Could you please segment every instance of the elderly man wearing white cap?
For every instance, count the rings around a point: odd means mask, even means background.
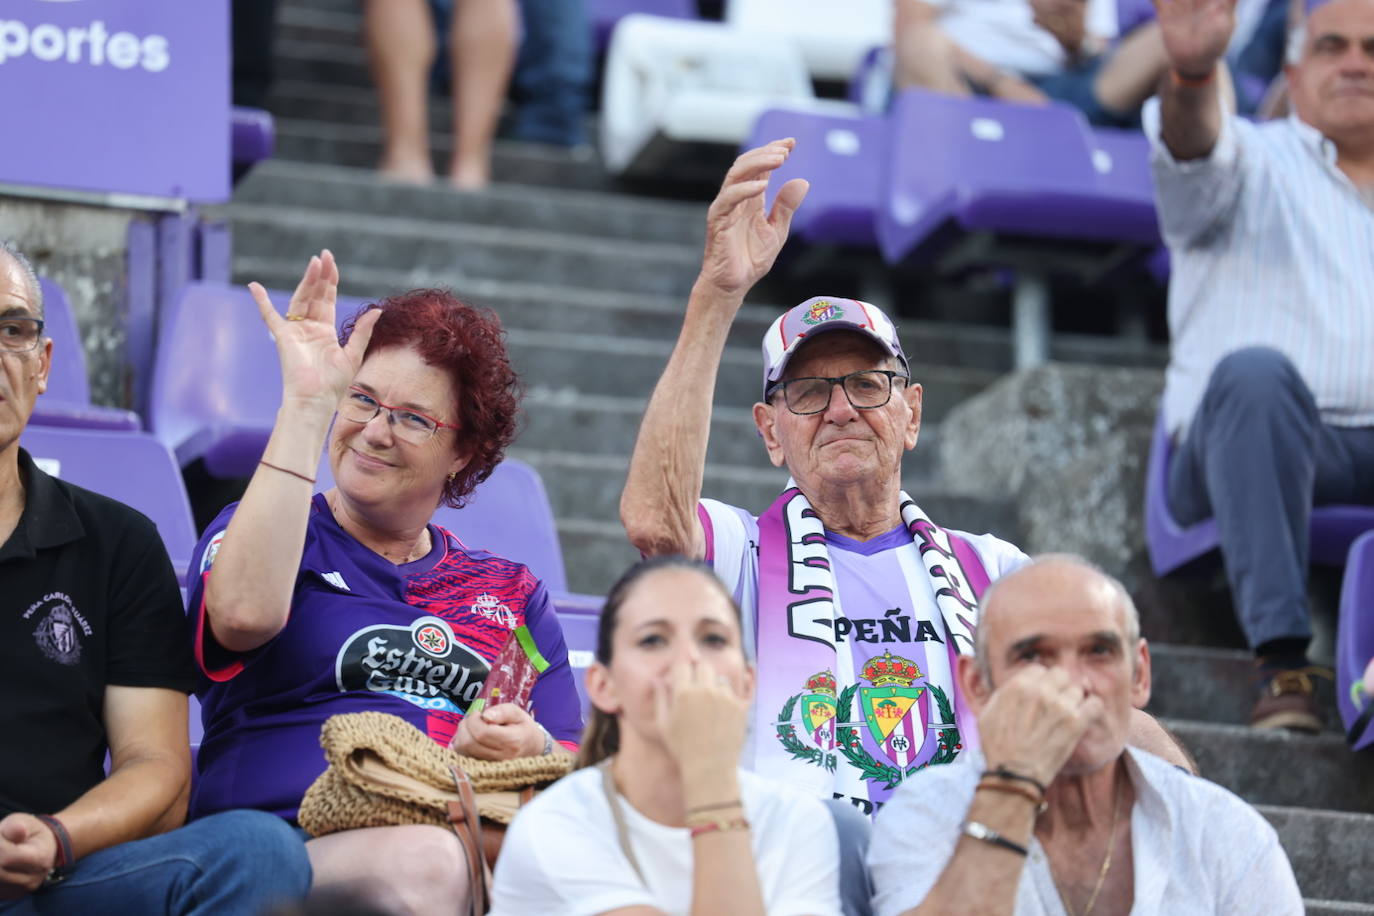
[[[746,293],[771,267],[808,187],[797,178],[780,187],[770,213],[762,203],[770,174],[786,160],[794,141],[784,139],[739,156],[709,211],[705,256],[674,352],[646,410],[621,503],[621,517],[632,543],[645,555],[680,553],[710,562],[743,608],[746,641],[757,661],[758,686],[751,739],[742,764],[827,799],[846,797],[855,809],[871,815],[907,777],[928,766],[953,761],[969,744],[973,725],[954,679],[956,657],[972,650],[976,605],[986,583],[1026,561],[1019,549],[994,537],[946,530],[933,523],[901,488],[902,455],[917,445],[923,399],[891,321],[875,306],[849,299],[818,296],[781,315],[765,336],[762,401],[754,406],[754,419],[772,461],[792,477],[777,499],[761,515],[701,497],[713,392],[727,334]],[[867,900],[842,862],[846,911],[863,912]]]

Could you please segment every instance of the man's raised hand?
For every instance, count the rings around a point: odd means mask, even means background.
[[[1175,71],[1186,77],[1203,78],[1210,74],[1224,55],[1235,27],[1235,12],[1236,0],[1153,0],[1166,52]]]
[[[1043,786],[1051,783],[1089,727],[1104,714],[1101,698],[1088,694],[1061,669],[1029,664],[1020,669],[997,688],[979,716],[978,724],[983,753],[990,767],[1003,767],[1038,780]]]
[[[708,210],[706,240],[701,277],[719,293],[741,297],[770,270],[788,235],[792,216],[806,195],[809,185],[804,179],[791,179],[778,190],[770,213],[764,210],[764,197],[771,174],[784,163],[796,143],[791,138],[772,142],[741,154],[728,172],[720,191]]]

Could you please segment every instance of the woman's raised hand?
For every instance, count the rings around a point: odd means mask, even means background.
[[[659,731],[678,765],[688,806],[720,802],[723,795],[737,794],[737,769],[747,730],[749,704],[727,678],[702,662],[684,663],[674,667],[668,682],[656,687],[655,704]]]
[[[460,754],[480,759],[498,761],[542,754],[546,735],[529,713],[512,703],[502,703],[494,706],[487,706],[475,714],[465,716],[460,722],[450,746]]]
[[[262,286],[255,282],[247,285],[276,344],[283,378],[283,403],[326,409],[332,412],[358,370],[380,312],[374,309],[360,317],[346,346],[340,346],[335,325],[335,309],[339,272],[332,253],[326,250],[312,257],[290,301],[285,316],[279,315]]]

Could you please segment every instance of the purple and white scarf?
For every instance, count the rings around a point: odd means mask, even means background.
[[[909,599],[908,608],[938,608],[942,636],[876,655],[874,648],[844,641],[836,622],[847,623],[836,587],[823,524],[794,481],[759,518],[759,595],[756,607],[758,682],[752,740],[754,770],[812,790],[825,798],[834,793],[880,803],[907,777],[928,765],[950,762],[964,747],[977,746],[973,718],[953,682],[956,656],[973,652],[977,602],[990,581],[980,557],[968,542],[934,525],[906,493],[901,493],[901,517],[918,549],[925,575],[914,569],[903,578],[910,594],[890,600]],[[909,634],[912,621],[889,612],[880,623]]]

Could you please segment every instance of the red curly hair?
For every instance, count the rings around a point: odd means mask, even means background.
[[[473,452],[469,464],[444,486],[442,503],[460,509],[473,490],[492,473],[517,433],[522,386],[506,352],[505,332],[497,315],[491,309],[472,306],[445,289],[417,289],[390,296],[366,306],[345,323],[339,338],[345,344],[360,316],[371,310],[381,310],[365,355],[392,347],[412,347],[426,363],[447,372],[452,379],[454,399],[458,409],[457,434]]]

